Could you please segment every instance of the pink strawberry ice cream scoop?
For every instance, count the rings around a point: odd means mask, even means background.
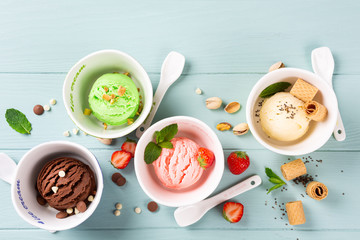
[[[187,138],[174,138],[170,141],[173,145],[172,149],[163,148],[161,154],[158,159],[153,162],[154,169],[157,176],[164,186],[173,189],[183,189],[189,187],[197,182],[200,178],[204,170],[201,167],[197,159],[198,155],[199,146],[193,141]]]

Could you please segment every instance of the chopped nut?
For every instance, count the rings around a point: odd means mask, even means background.
[[[195,91],[196,94],[201,95],[202,94],[202,90],[199,88],[198,87]]]
[[[77,135],[79,131],[80,130],[76,128],[75,127],[72,131],[74,135]]]
[[[109,88],[108,90],[108,87],[104,87],[102,88],[106,91],[104,92],[108,92]]]
[[[134,123],[134,119],[132,118],[128,118],[127,120],[127,124],[130,125]]]
[[[101,138],[97,138],[97,140],[98,140],[102,143],[106,145],[111,145],[113,139],[107,139]]]
[[[285,66],[283,62],[280,61],[274,64],[269,68],[269,72],[282,68],[286,67]]]
[[[43,107],[45,111],[50,111],[51,109],[49,105],[44,105]]]
[[[122,209],[122,204],[121,203],[117,203],[115,206],[115,208],[119,210]]]
[[[74,213],[77,214],[81,213],[80,212],[75,206],[74,211]]]
[[[122,74],[125,74],[123,75],[129,76],[129,72],[126,72]]]
[[[87,200],[90,202],[92,202],[94,200],[94,196],[90,195],[89,195]]]
[[[72,214],[73,212],[73,208],[69,208],[67,210],[66,208],[66,212],[69,214]]]
[[[111,100],[111,96],[107,95],[108,94],[103,94],[102,98],[107,101],[110,101]]]
[[[247,123],[241,123],[237,125],[233,128],[233,134],[236,135],[242,135],[246,134],[249,130],[249,127]]]
[[[219,131],[225,131],[230,130],[232,126],[230,126],[232,125],[226,122],[221,122],[223,123],[219,123],[216,127]]]
[[[63,131],[63,135],[66,137],[69,137],[70,135],[69,131],[65,131],[64,133]]]
[[[91,109],[87,108],[85,108],[84,113],[84,115],[90,115],[92,111]]]
[[[54,105],[58,102],[54,99],[52,99],[49,101],[51,105]]]
[[[118,92],[119,96],[123,96],[125,94],[126,90],[126,88],[121,86],[119,86]]]
[[[57,193],[58,189],[58,187],[54,186],[50,189],[55,193]]]
[[[117,101],[115,99],[111,99],[110,102],[110,104],[113,104]]]
[[[222,104],[222,100],[218,97],[210,97],[212,98],[208,98],[206,101],[206,107],[209,109],[216,109],[220,108],[220,107]]]
[[[225,108],[223,109],[228,113],[234,113],[238,111],[240,109],[241,105],[237,102],[232,102],[228,104],[227,104]]]
[[[103,122],[104,130],[107,130],[108,125],[105,123],[104,124]]]
[[[142,208],[137,207],[134,209],[135,213],[140,214],[142,210],[140,209]]]

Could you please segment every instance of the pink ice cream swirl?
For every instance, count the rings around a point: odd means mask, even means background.
[[[183,189],[189,187],[197,182],[200,178],[204,170],[201,167],[197,159],[199,146],[193,141],[187,138],[179,137],[181,138],[174,138],[170,141],[173,145],[173,149],[169,149],[163,148],[161,154],[158,159],[153,162],[154,169],[157,176],[161,182],[164,186],[173,189]]]

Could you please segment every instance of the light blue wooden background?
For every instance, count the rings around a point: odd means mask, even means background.
[[[84,223],[75,229],[54,234],[35,228],[23,221],[15,212],[11,203],[9,185],[0,181],[0,239],[183,239],[217,239],[221,238],[252,239],[358,239],[360,235],[360,225],[358,221],[360,210],[359,197],[360,137],[358,95],[360,84],[360,33],[358,24],[360,20],[360,2],[355,0],[332,1],[314,0],[236,0],[210,1],[192,0],[170,1],[127,1],[105,0],[100,2],[90,1],[13,1],[1,0],[0,6],[0,149],[18,162],[27,150],[40,143],[52,140],[67,140],[79,143],[89,148],[100,161],[104,174],[105,187],[102,201],[93,215]],[[122,188],[115,186],[109,178],[115,171],[109,163],[112,152],[119,148],[124,139],[119,139],[114,146],[104,146],[95,139],[82,134],[68,138],[62,136],[63,131],[73,129],[73,123],[66,115],[61,96],[63,80],[67,72],[76,61],[94,51],[104,49],[117,49],[128,53],[137,59],[148,72],[155,88],[158,83],[161,64],[168,52],[175,50],[185,54],[187,62],[183,77],[170,88],[160,107],[154,121],[170,116],[185,115],[196,117],[213,127],[221,120],[235,124],[245,121],[245,109],[231,116],[221,111],[208,111],[204,105],[204,99],[211,96],[220,96],[225,102],[238,101],[245,106],[248,93],[257,80],[264,74],[272,63],[281,60],[288,66],[311,70],[310,56],[311,50],[320,46],[331,47],[336,62],[334,84],[347,133],[346,142],[336,142],[332,137],[327,144],[318,151],[309,155],[314,159],[323,159],[323,164],[309,163],[308,172],[329,186],[330,196],[321,202],[300,196],[305,191],[302,186],[289,183],[286,192],[279,191],[266,195],[267,182],[263,170],[265,165],[277,170],[289,158],[265,150],[251,135],[236,137],[229,132],[217,133],[224,147],[226,158],[232,150],[247,150],[251,160],[251,167],[242,176],[234,176],[226,169],[216,193],[257,172],[265,180],[263,186],[233,199],[245,204],[245,215],[239,224],[229,224],[221,218],[222,205],[213,209],[199,222],[187,228],[178,228],[172,216],[174,209],[162,206],[156,214],[146,211],[146,205],[149,200],[137,182],[132,164],[122,172],[129,182]],[[281,219],[281,211],[272,209],[276,197],[279,203],[295,200],[303,200],[307,223],[296,227],[286,225],[287,218]],[[31,136],[20,135],[8,127],[4,117],[5,110],[12,107],[19,109],[25,113],[34,126]],[[46,104],[51,97],[57,99],[59,103],[41,117],[32,114],[32,107],[36,104]],[[116,217],[111,214],[117,201],[124,205],[121,216]],[[193,91],[199,86],[205,94],[199,97]],[[139,216],[132,209],[138,205],[143,211]]]

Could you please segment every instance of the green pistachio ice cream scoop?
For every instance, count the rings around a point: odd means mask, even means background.
[[[121,125],[127,122],[127,118],[133,118],[138,110],[139,106],[139,93],[136,86],[130,77],[119,73],[109,73],[103,75],[96,80],[89,94],[89,105],[92,111],[92,114],[99,120],[109,125]]]

